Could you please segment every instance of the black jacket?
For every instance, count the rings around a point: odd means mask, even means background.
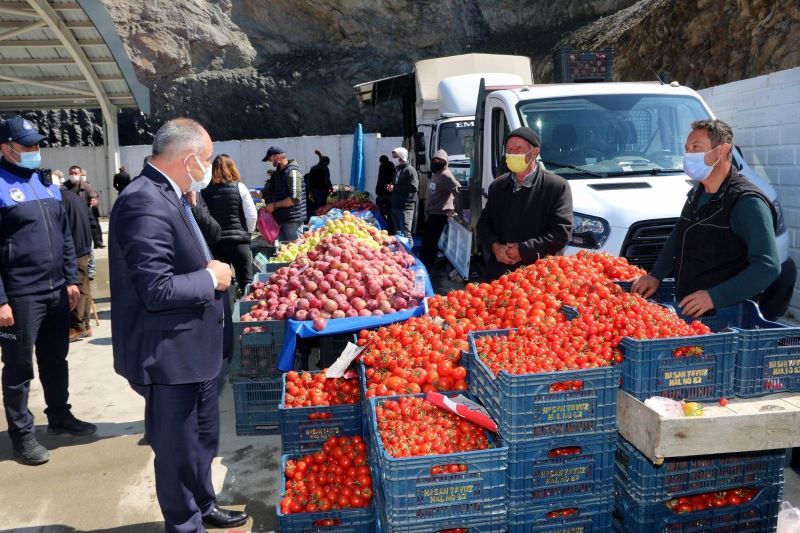
[[[120,172],[115,174],[113,178],[113,186],[118,192],[122,192],[126,186],[130,183],[131,179],[130,174],[126,172]]]
[[[75,193],[65,187],[61,187],[62,203],[65,209],[75,249],[75,254],[77,258],[83,257],[91,254],[93,241],[90,220],[91,214],[85,202]]]
[[[393,180],[396,168],[390,161],[380,163],[377,183],[375,192],[377,197],[383,197],[390,198],[391,194],[386,187],[394,182]]]
[[[221,231],[220,241],[234,243],[250,243],[250,236],[246,229],[246,222],[244,216],[244,211],[237,181],[224,184],[209,184],[202,192],[202,197],[212,216],[219,224]]]
[[[391,194],[391,208],[399,210],[412,209],[416,204],[418,197],[419,180],[415,168],[409,164],[406,163],[397,167],[394,180],[394,188]]]
[[[78,285],[76,256],[68,221],[58,186],[40,178],[41,174],[15,165],[0,157],[0,304],[8,303],[9,298],[51,291],[66,284]]]
[[[202,194],[196,194],[196,204],[192,208],[193,215],[210,249],[221,239],[221,228],[218,222],[212,216],[203,198]]]
[[[573,222],[572,199],[568,181],[537,166],[531,188],[523,187],[515,193],[511,179],[517,178],[508,173],[497,178],[489,187],[487,203],[482,212],[477,226],[478,238],[486,263],[485,280],[495,279],[505,272],[535,261],[542,257],[555,254],[565,247],[571,237]],[[522,263],[512,266],[497,262],[491,246],[495,243],[518,243]]]

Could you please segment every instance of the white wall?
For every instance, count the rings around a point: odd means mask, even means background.
[[[353,141],[352,135],[332,135],[328,136],[308,136],[288,138],[227,141],[214,143],[214,154],[226,153],[234,159],[240,171],[243,182],[252,188],[262,188],[266,175],[266,164],[261,161],[269,146],[277,146],[286,151],[288,157],[297,160],[304,174],[319,160],[313,150],[318,149],[330,158],[331,181],[335,184],[349,184]],[[87,170],[87,179],[97,189],[101,199],[101,212],[105,215],[110,209],[109,203],[117,196],[111,185],[113,176],[105,176],[105,148],[95,147],[42,148],[43,165],[48,168],[62,170],[66,176],[69,166],[78,165]],[[373,195],[377,179],[379,155],[390,155],[392,149],[402,144],[402,137],[383,138],[378,134],[364,134],[364,151],[366,178],[365,190]],[[152,152],[150,145],[138,145],[120,147],[120,161],[134,177],[141,170],[144,157]]]
[[[742,149],[745,159],[760,174],[768,178],[776,189],[790,235],[790,255],[800,267],[800,66],[767,75],[735,82],[699,91],[717,117],[731,124],[734,131],[734,142]],[[800,318],[800,291],[796,286],[790,309],[792,316]]]

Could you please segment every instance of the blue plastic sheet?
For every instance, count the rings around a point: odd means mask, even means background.
[[[286,333],[283,346],[278,361],[277,368],[284,372],[293,370],[297,336],[307,338],[361,331],[363,329],[375,328],[406,320],[415,316],[422,316],[425,312],[423,301],[416,307],[387,315],[367,317],[329,319],[324,331],[318,331],[313,328],[313,321],[299,321],[292,319],[287,320]],[[425,289],[425,297],[433,296],[434,292],[426,269],[419,259],[415,257],[416,264],[410,268],[424,277]]]
[[[352,211],[351,214],[356,217],[381,230],[386,229],[387,225],[385,219],[381,216],[377,210],[361,210],[357,211]],[[324,226],[328,221],[342,218],[345,212],[340,209],[334,208],[324,215],[319,215],[311,217],[307,225],[308,230],[315,230]]]

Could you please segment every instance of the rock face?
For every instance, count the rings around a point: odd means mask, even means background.
[[[360,120],[367,130],[392,135],[401,133],[399,106],[386,105],[374,110],[359,110],[352,91],[353,84],[409,71],[416,60],[470,52],[511,53],[532,56],[536,82],[552,81],[551,51],[558,47],[597,48],[611,45],[616,48],[615,73],[619,80],[655,79],[651,71],[668,71],[672,78],[697,89],[800,65],[800,7],[795,0],[581,0],[442,0],[434,3],[415,0],[196,0],[177,2],[166,0],[102,0],[114,21],[141,80],[151,90],[152,116],[124,111],[120,119],[120,139],[123,144],[149,143],[156,128],[166,119],[180,115],[193,117],[205,125],[216,140],[286,136],[349,133]],[[33,118],[49,132],[53,144],[95,144],[102,137],[95,112],[38,113]]]

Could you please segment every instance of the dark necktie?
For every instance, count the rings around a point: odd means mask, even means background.
[[[190,205],[185,196],[181,196],[181,202],[188,218],[196,239],[200,245],[207,262],[212,260],[212,257],[208,247],[200,229],[195,219]]]

